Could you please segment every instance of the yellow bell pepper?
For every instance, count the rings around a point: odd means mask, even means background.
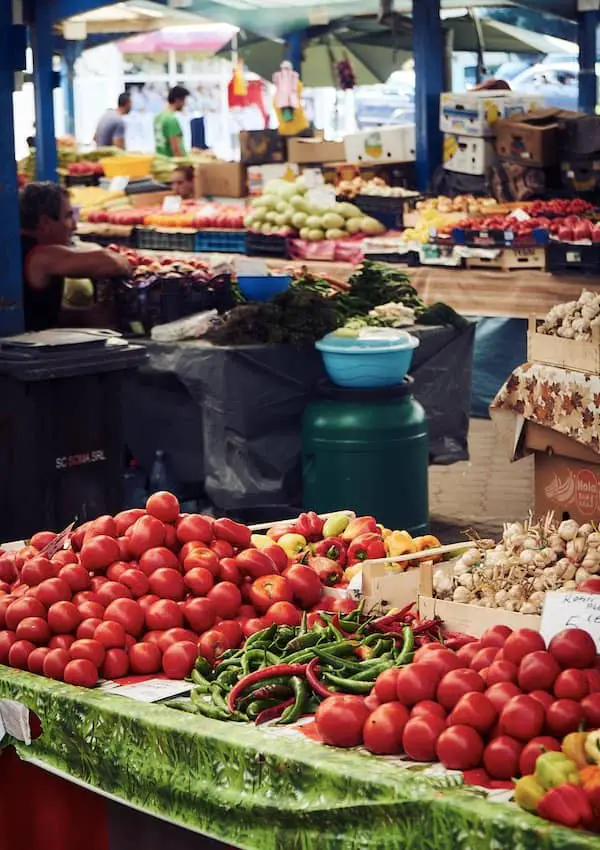
[[[585,768],[589,763],[585,749],[585,745],[588,735],[586,732],[574,732],[569,734],[563,739],[562,746],[562,753],[569,759],[576,764],[579,769]]]
[[[385,540],[385,545],[387,552],[390,557],[395,557],[408,554],[412,554],[416,550],[412,536],[406,531],[393,531]]]
[[[551,751],[542,754],[537,759],[535,769],[535,779],[542,787],[546,791],[566,783],[577,785],[581,784],[578,768],[576,764],[560,752]]]
[[[538,801],[546,794],[545,790],[539,783],[534,775],[529,775],[521,778],[515,783],[514,796],[515,802],[524,810],[535,813]]]
[[[600,730],[595,730],[588,733],[585,744],[585,751],[588,761],[594,764],[600,764]]]

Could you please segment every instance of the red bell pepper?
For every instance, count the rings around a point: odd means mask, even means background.
[[[306,513],[302,513],[295,522],[296,532],[306,538],[308,542],[318,540],[322,535],[325,520],[321,519],[315,512],[311,511]]]
[[[536,813],[547,820],[572,828],[585,828],[593,822],[593,814],[591,806],[585,791],[579,786],[564,784],[548,791],[539,801],[536,808]]]
[[[213,533],[216,538],[227,542],[239,549],[245,549],[251,547],[251,532],[249,528],[228,518],[222,518],[216,520],[213,524]]]
[[[347,556],[347,562],[348,566],[352,566],[363,561],[372,559],[385,558],[387,555],[383,538],[379,535],[374,533],[368,533],[360,536],[353,540],[348,549]]]
[[[317,574],[322,584],[328,586],[332,586],[340,582],[343,576],[343,572],[341,566],[336,562],[325,557],[309,558],[308,564]]]
[[[263,551],[255,549],[246,549],[238,554],[235,559],[236,564],[242,574],[250,576],[254,580],[261,576],[278,574],[278,569],[272,558]]]
[[[343,540],[350,543],[358,537],[368,533],[376,534],[379,531],[376,519],[371,516],[366,516],[362,517],[359,517],[351,521],[345,530],[342,535]]]
[[[337,562],[341,567],[345,566],[347,555],[347,544],[343,541],[341,537],[329,537],[315,544],[313,548],[315,556],[324,557]]]
[[[276,542],[282,537],[287,534],[294,534],[298,533],[297,527],[295,522],[281,522],[271,527],[265,534]]]

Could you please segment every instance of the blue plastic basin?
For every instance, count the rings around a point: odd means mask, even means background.
[[[291,283],[292,278],[289,276],[268,276],[238,276],[238,281],[240,290],[246,299],[253,301],[266,301],[274,296],[287,290]]]
[[[419,339],[404,331],[395,331],[393,337],[367,338],[349,338],[329,334],[314,345],[321,352],[325,369],[332,383],[342,387],[355,388],[374,388],[391,386],[402,382],[407,374],[411,364],[414,350],[419,344]]]

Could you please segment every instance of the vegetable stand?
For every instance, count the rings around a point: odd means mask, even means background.
[[[281,732],[193,717],[159,705],[147,705],[97,690],[87,691],[0,666],[0,697],[21,701],[40,717],[44,733],[28,747],[17,742],[17,752],[22,758],[151,815],[248,850],[290,850],[296,848],[410,850],[468,850],[501,847],[580,849],[600,847],[600,838],[545,824],[514,807],[487,801],[483,792],[464,789],[455,775],[404,768],[397,760],[384,760],[357,752],[325,748],[296,732]]]

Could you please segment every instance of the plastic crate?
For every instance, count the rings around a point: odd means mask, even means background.
[[[289,258],[289,254],[288,241],[286,237],[278,236],[270,236],[251,232],[247,232],[246,237],[246,254],[249,256],[259,256]]]
[[[379,262],[404,265],[411,267],[416,267],[420,264],[418,251],[409,251],[404,253],[392,252],[382,252],[370,251],[364,253],[364,259]]]
[[[90,186],[99,186],[101,175],[97,174],[89,174],[73,175],[67,174],[64,178],[64,183],[67,188],[73,187]]]
[[[135,231],[132,231],[131,235],[127,236],[121,235],[96,234],[92,233],[78,235],[79,240],[83,242],[90,242],[105,247],[112,245],[116,245],[124,247],[136,247],[136,236]]]
[[[124,176],[130,179],[139,179],[144,178],[150,175],[152,163],[154,158],[154,155],[143,155],[137,156],[124,154],[100,159],[99,161],[104,171],[106,178],[111,179],[118,176]]]
[[[362,195],[358,194],[354,199],[352,203],[364,213],[379,220],[390,229],[404,229],[404,215],[408,201],[415,202],[423,197],[421,195],[414,198],[390,197],[371,195]]]
[[[549,241],[549,232],[542,228],[534,229],[528,237],[517,237],[513,230],[475,229],[453,228],[452,233],[452,238],[457,245],[461,245],[477,247],[511,247],[517,245],[521,247],[533,247],[546,245]]]
[[[197,250],[195,241],[197,234],[196,232],[181,232],[175,231],[171,232],[163,230],[156,230],[149,228],[137,228],[136,247],[143,250],[174,251],[189,252],[193,252]]]
[[[196,252],[210,252],[237,253],[246,254],[246,231],[236,230],[203,230],[196,233],[194,243]]]
[[[115,313],[116,326],[121,332],[138,336],[147,335],[155,325],[168,323],[190,315],[212,309],[222,313],[234,306],[230,275],[222,275],[207,281],[200,281],[194,278],[171,278],[155,276],[141,282],[129,281],[119,281],[114,287]]]
[[[571,273],[596,275],[600,273],[600,244],[593,244],[589,245],[552,242],[547,246],[547,270],[552,273],[557,274]]]

